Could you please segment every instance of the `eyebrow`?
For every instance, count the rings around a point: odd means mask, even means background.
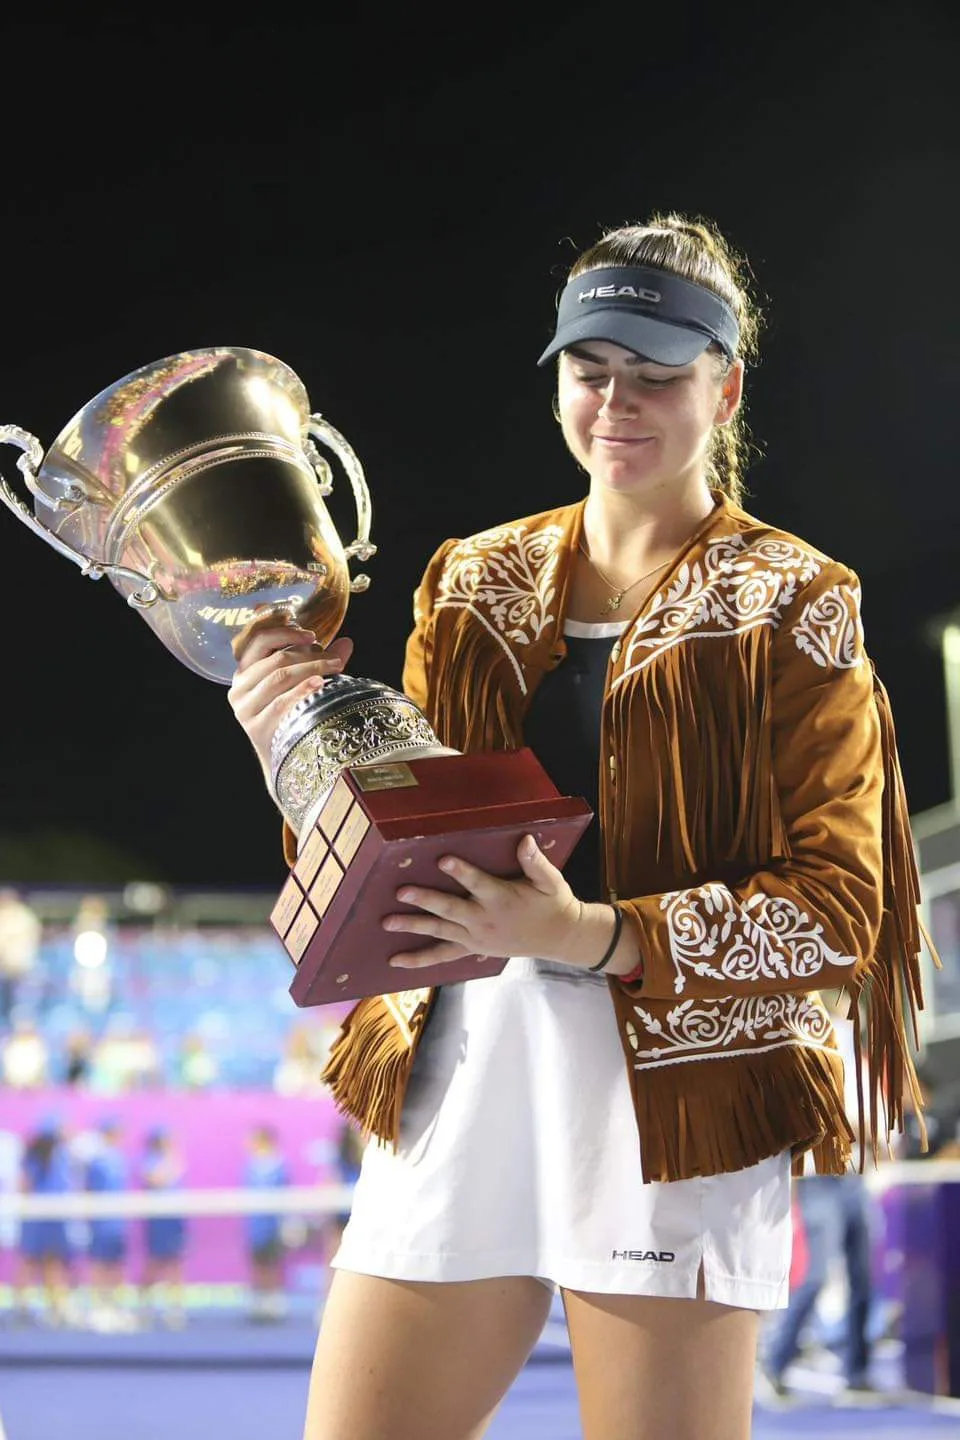
[[[599,356],[580,346],[569,345],[565,347],[567,353],[578,359],[599,365],[603,365],[608,363],[607,357]],[[627,365],[652,364],[660,363],[641,355],[631,354],[622,362]]]

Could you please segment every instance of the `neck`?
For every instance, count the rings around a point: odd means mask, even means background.
[[[592,486],[584,508],[584,536],[591,556],[600,563],[633,566],[634,570],[643,568],[644,559],[679,549],[708,517],[716,505],[716,498],[702,476],[688,485],[673,484],[654,493],[639,495],[616,492],[609,489]]]

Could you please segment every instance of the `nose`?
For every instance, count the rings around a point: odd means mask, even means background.
[[[612,419],[636,416],[639,408],[637,392],[627,377],[612,374],[603,390],[603,402],[600,408],[600,414]]]

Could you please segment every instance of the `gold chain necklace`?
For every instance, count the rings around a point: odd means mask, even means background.
[[[611,592],[611,596],[602,607],[601,614],[608,614],[618,610],[625,596],[644,580],[664,569],[671,564],[672,560],[666,561],[641,575],[628,585],[621,587],[614,585],[603,572],[592,558],[581,539],[578,543],[578,548],[595,572]]]

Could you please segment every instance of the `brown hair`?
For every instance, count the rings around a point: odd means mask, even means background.
[[[757,360],[762,313],[753,293],[753,278],[745,258],[738,254],[713,223],[701,217],[688,217],[673,212],[653,214],[647,221],[611,229],[579,256],[569,271],[568,281],[589,270],[609,266],[631,265],[657,267],[714,291],[732,307],[740,326],[739,354],[749,365]],[[749,431],[742,404],[731,421],[715,429],[707,457],[708,477],[711,487],[722,490],[734,503],[741,503],[744,495],[744,475],[751,451],[759,450]],[[729,363],[717,345],[710,346],[726,369]]]

